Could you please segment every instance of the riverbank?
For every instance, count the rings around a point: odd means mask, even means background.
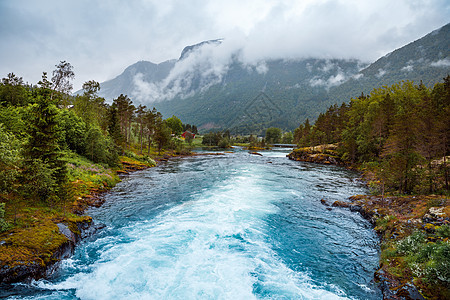
[[[402,196],[358,195],[350,198],[348,202],[340,201],[329,203],[325,200],[321,202],[327,206],[347,208],[354,212],[358,212],[373,224],[374,228],[380,237],[380,266],[375,274],[375,278],[379,283],[385,299],[450,299],[450,270],[449,266],[450,258],[450,199],[444,196],[434,195],[412,195]],[[336,152],[336,145],[323,145],[315,147],[306,147],[294,150],[287,157],[292,160],[342,166],[351,169],[357,169],[349,163],[341,160]],[[365,180],[371,175],[365,174]]]
[[[432,195],[398,196],[383,197],[379,196],[359,195],[350,198],[348,202],[333,202],[332,207],[345,207],[360,214],[372,223],[381,240],[380,268],[375,274],[375,278],[379,281],[385,297],[391,299],[421,299],[420,294],[427,299],[449,299],[450,295],[449,282],[448,283],[450,269],[448,267],[450,248],[449,240],[450,236],[450,199],[444,196]]]
[[[145,158],[124,156],[120,157],[120,167],[113,169],[109,169],[89,161],[76,155],[68,156],[69,177],[72,183],[71,192],[74,200],[61,206],[51,206],[40,203],[31,204],[24,201],[14,203],[15,207],[6,217],[11,224],[15,224],[10,230],[0,233],[0,283],[9,283],[46,277],[54,271],[61,260],[71,256],[77,243],[81,240],[93,234],[103,226],[95,224],[90,216],[84,215],[85,210],[89,207],[102,205],[104,201],[101,195],[116,185],[120,180],[119,175],[127,174],[133,171],[145,169],[157,165],[153,160]]]
[[[339,166],[350,167],[350,164],[340,159],[336,151],[338,145],[330,144],[325,145],[321,145],[313,147],[304,147],[295,149],[289,154],[286,156],[291,160],[307,162],[323,164],[337,165]]]

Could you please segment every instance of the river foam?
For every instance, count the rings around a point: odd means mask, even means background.
[[[265,241],[267,225],[263,218],[269,214],[275,214],[278,208],[273,203],[280,195],[266,190],[264,180],[255,174],[257,170],[245,169],[234,177],[182,204],[166,211],[153,219],[120,229],[128,242],[115,245],[103,252],[100,259],[92,266],[90,272],[77,274],[57,284],[41,284],[42,288],[61,289],[76,289],[75,295],[82,299],[111,299],[115,298],[142,299],[255,299],[260,297],[295,299],[338,299],[337,295],[313,285],[306,274],[297,273],[288,268]]]
[[[95,218],[107,223],[108,227],[94,240],[80,246],[72,259],[66,261],[57,275],[50,280],[42,280],[33,284],[38,291],[31,299],[291,299],[377,299],[377,294],[370,280],[377,257],[373,235],[362,219],[344,211],[328,212],[320,203],[320,197],[346,197],[348,180],[333,169],[317,170],[313,167],[289,161],[279,152],[263,152],[264,158],[239,153],[219,158],[194,158],[181,161],[170,162],[164,167],[136,173],[125,180],[111,193],[104,207],[90,211]]]

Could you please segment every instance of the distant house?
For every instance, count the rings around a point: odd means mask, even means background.
[[[191,136],[193,140],[195,138],[195,134],[189,131],[185,131],[181,136],[184,138],[186,138],[186,136]]]

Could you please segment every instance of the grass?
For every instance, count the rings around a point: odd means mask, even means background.
[[[67,154],[67,164],[69,181],[72,182],[76,199],[84,196],[90,193],[93,189],[98,190],[105,190],[112,187],[120,181],[115,170],[106,167],[100,164],[95,164],[84,157],[73,153]]]
[[[3,268],[13,268],[22,265],[38,265],[43,266],[58,260],[53,255],[57,249],[67,242],[67,238],[58,231],[57,223],[64,223],[72,227],[77,227],[76,224],[80,222],[90,222],[91,218],[87,216],[80,216],[69,213],[64,213],[61,208],[50,208],[40,203],[30,204],[23,201],[19,203],[17,208],[18,216],[16,224],[9,230],[0,234],[0,240],[4,243],[1,248],[0,255],[0,266]],[[10,213],[7,217],[12,225],[13,217]]]

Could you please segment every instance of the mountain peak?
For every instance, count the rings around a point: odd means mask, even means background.
[[[187,57],[189,53],[207,44],[214,44],[218,45],[222,43],[223,39],[214,39],[216,40],[212,40],[204,41],[200,43],[188,46],[187,46],[183,49],[181,54],[179,60],[181,60]]]

